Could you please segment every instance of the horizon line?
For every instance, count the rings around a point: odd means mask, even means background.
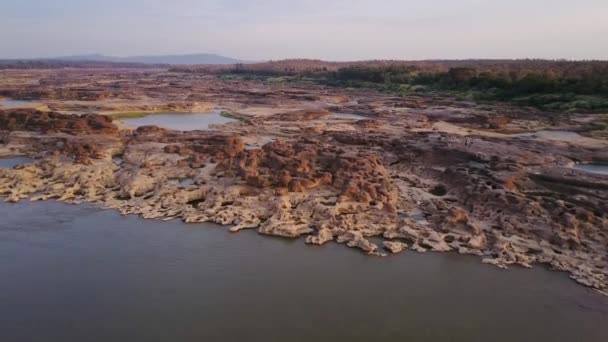
[[[204,55],[215,56],[251,63],[262,63],[295,60],[302,60],[319,61],[331,63],[365,62],[374,61],[414,62],[421,62],[460,61],[515,61],[524,60],[579,62],[608,62],[608,58],[582,58],[584,59],[559,57],[555,58],[541,57],[461,57],[457,58],[441,57],[404,59],[388,58],[344,59],[335,60],[329,59],[309,57],[289,57],[269,58],[261,60],[242,59],[225,55],[219,53],[203,52],[197,53],[184,53],[162,54],[144,54],[122,55],[122,56],[99,53],[87,53],[48,57],[0,57],[1,61],[36,61],[51,60],[60,61],[68,58],[83,57],[98,57],[121,58],[125,59],[143,57],[178,57]],[[87,60],[73,60],[73,62],[78,61],[88,61]],[[89,62],[95,62],[93,59]]]

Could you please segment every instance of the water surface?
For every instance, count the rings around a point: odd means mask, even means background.
[[[525,270],[517,268],[507,271],[479,263],[477,258],[446,254],[418,254],[409,251],[401,255],[384,258],[368,257],[357,251],[334,244],[310,248],[301,241],[261,237],[251,230],[232,235],[224,228],[207,224],[186,225],[176,220],[165,222],[119,216],[115,211],[103,211],[84,206],[68,206],[54,202],[0,204],[0,341],[55,342],[106,341],[317,341],[321,342],[388,341],[512,342],[567,341],[608,342],[608,299],[568,280],[566,275],[541,269]]]
[[[173,179],[168,180],[182,188],[186,188],[191,186],[195,184],[194,179],[190,178],[177,178]]]
[[[33,103],[33,101],[19,100],[6,99],[4,100],[0,100],[0,106],[23,106],[28,105]]]
[[[119,119],[123,122],[130,126],[135,127],[151,125],[154,125],[165,128],[183,131],[200,130],[208,130],[210,125],[215,124],[224,124],[237,121],[236,119],[225,117],[221,115],[221,111],[214,111],[207,113],[156,113],[136,118],[131,118]]]
[[[589,164],[579,164],[575,165],[575,168],[584,171],[597,174],[608,175],[608,164],[591,163]]]
[[[18,165],[29,163],[33,161],[31,158],[25,157],[10,157],[8,158],[0,157],[0,169],[5,168],[12,168]]]
[[[335,118],[344,119],[361,120],[365,119],[369,119],[370,118],[365,116],[349,113],[334,113],[333,115]]]

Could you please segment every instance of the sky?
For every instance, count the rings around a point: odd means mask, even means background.
[[[215,53],[245,60],[264,60],[290,58],[314,58],[330,60],[403,59],[527,58],[572,59],[608,59],[608,0],[299,0],[2,0],[0,4],[0,58],[38,58],[98,53],[115,56]]]

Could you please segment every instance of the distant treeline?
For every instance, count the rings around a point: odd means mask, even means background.
[[[330,74],[330,78],[337,81],[362,81],[367,82],[424,85],[432,85],[445,89],[474,89],[485,90],[489,89],[500,90],[504,96],[510,97],[534,93],[569,93],[583,95],[601,95],[608,96],[608,62],[571,63],[554,63],[537,68],[506,68],[502,66],[495,69],[488,67],[451,67],[447,71],[439,70],[426,70],[411,66],[397,66],[375,67],[357,66],[343,68]]]
[[[477,60],[393,61],[337,62],[327,62],[316,60],[285,60],[253,64],[238,64],[230,66],[198,66],[176,67],[171,70],[182,72],[217,73],[225,73],[258,76],[287,76],[308,78],[330,85],[356,87],[373,87],[384,90],[405,94],[415,91],[449,91],[474,99],[512,101],[549,110],[571,110],[608,111],[608,61],[518,60]]]
[[[88,68],[150,68],[167,67],[167,65],[150,65],[138,63],[107,62],[97,61],[76,61],[50,60],[39,59],[41,60],[0,60],[0,70],[13,69],[51,69],[74,68],[79,68],[83,69]]]
[[[394,85],[422,86],[426,89],[433,89],[466,93],[473,99],[512,101],[549,110],[581,110],[597,112],[608,111],[608,62],[549,62],[545,64],[529,63],[506,65],[490,65],[451,67],[447,70],[427,70],[412,66],[394,66],[378,67],[356,66],[343,68],[331,73],[328,79],[329,83],[352,85],[358,82],[380,84],[395,88]]]
[[[377,72],[387,71],[393,74],[403,72],[409,73],[413,71],[440,72],[446,72],[453,68],[471,68],[480,73],[486,72],[497,73],[509,73],[513,72],[521,75],[531,71],[540,72],[552,72],[558,75],[566,75],[575,76],[591,69],[608,65],[608,61],[578,61],[544,60],[527,59],[523,60],[435,60],[413,61],[379,60],[348,62],[329,62],[320,60],[302,59],[283,60],[249,64],[213,65],[184,65],[172,67],[171,71],[197,73],[215,73],[222,72],[262,74],[277,76],[288,75],[311,76],[315,75],[324,76],[330,72],[334,72],[348,68],[362,68]]]

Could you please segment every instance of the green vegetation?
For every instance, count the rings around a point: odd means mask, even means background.
[[[126,112],[122,113],[116,113],[108,115],[113,119],[111,120],[116,120],[134,118],[139,118],[153,113],[145,112]]]
[[[228,118],[233,119],[240,121],[244,121],[244,118],[240,116],[224,111],[222,111],[221,113],[220,111],[220,116]]]
[[[222,77],[230,79],[261,79],[275,83],[300,82],[312,82],[348,88],[367,88],[402,96],[417,94],[446,94],[462,100],[471,100],[479,102],[503,101],[525,106],[531,106],[550,112],[580,112],[595,113],[608,112],[608,62],[598,61],[501,60],[412,61],[327,62],[312,60],[286,60],[209,70],[205,69],[190,68],[177,71],[186,72],[219,73]]]
[[[608,66],[601,64],[591,64],[588,68],[574,72],[555,72],[551,70],[513,70],[481,71],[473,67],[456,67],[443,71],[422,70],[414,66],[403,66],[391,65],[384,67],[372,67],[358,66],[343,68],[330,74],[326,81],[327,84],[351,87],[359,85],[401,94],[437,91],[449,92],[461,99],[488,101],[508,101],[520,105],[531,106],[550,111],[570,112],[574,111],[597,112],[608,112]]]
[[[114,120],[127,119],[144,117],[149,115],[162,114],[166,114],[179,113],[181,112],[159,111],[151,111],[147,112],[127,112],[115,113],[108,115]]]
[[[589,137],[601,139],[608,139],[608,115],[604,115],[598,120],[590,123],[585,126],[581,132],[581,134]]]

